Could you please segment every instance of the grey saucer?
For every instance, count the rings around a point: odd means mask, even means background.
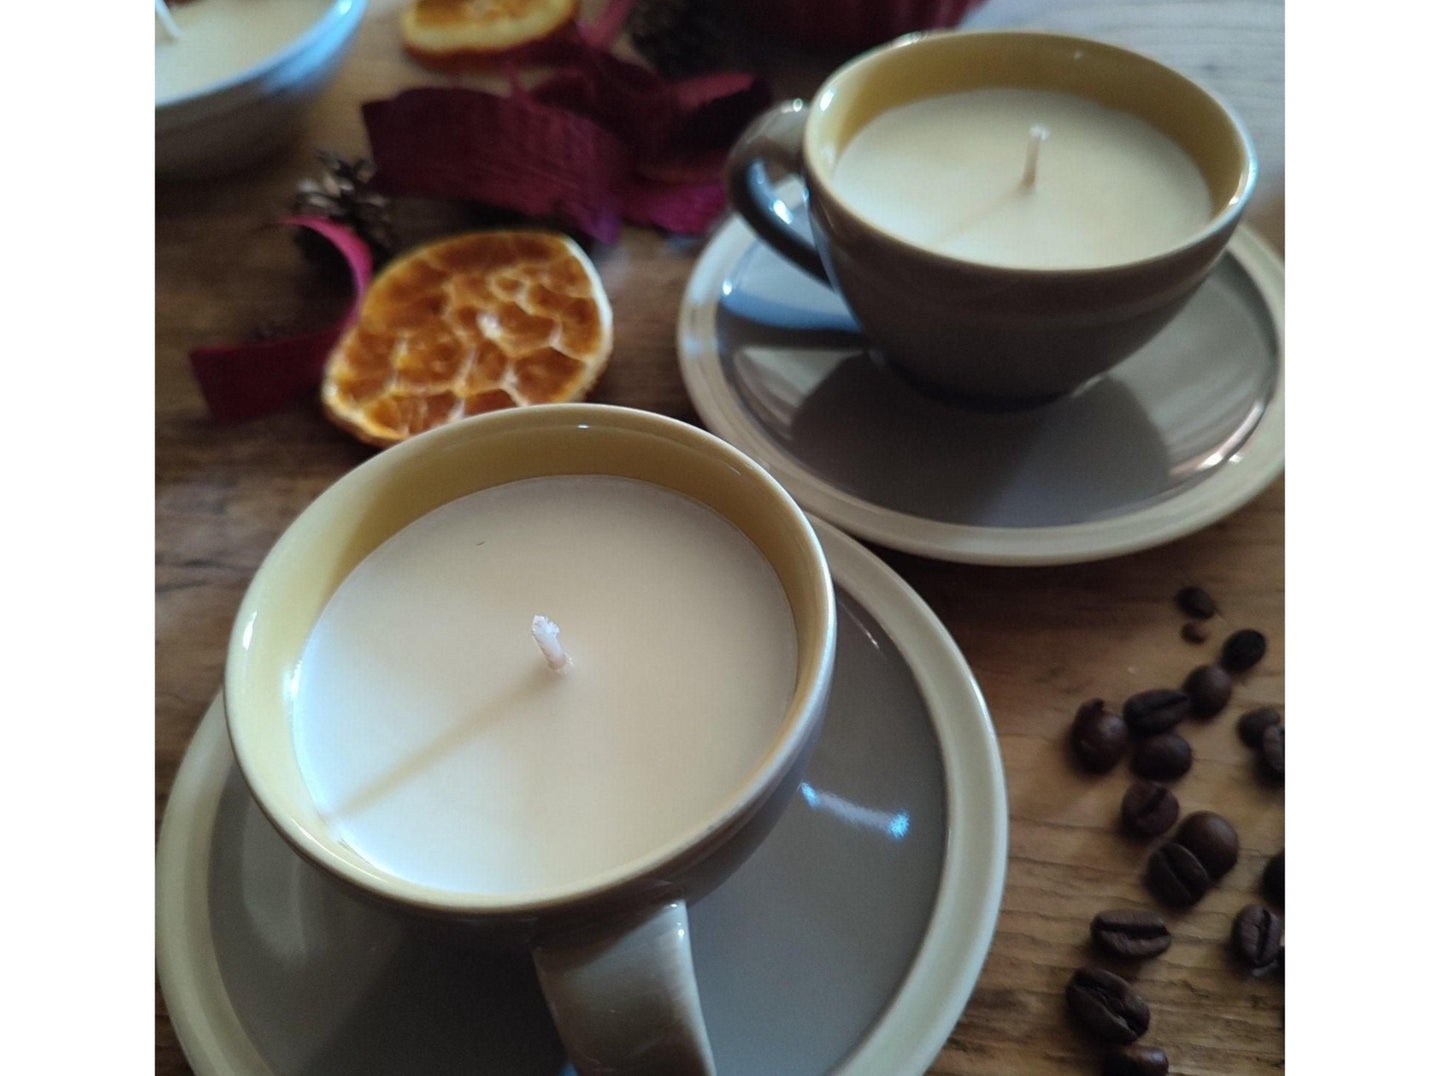
[[[1007,810],[1001,761],[983,697],[949,634],[905,583],[857,543],[819,523],[840,599],[838,670],[820,744],[798,795],[760,850],[728,881],[693,908],[692,923],[700,992],[722,1076],[919,1073],[930,1065],[965,1005],[992,939],[1007,857]],[[157,951],[162,988],[181,1043],[199,1076],[446,1073],[569,1074],[526,955],[491,952],[452,933],[363,904],[295,855],[273,831],[249,796],[230,755],[219,699],[202,722],[173,787],[157,852]]]
[[[1002,564],[1048,564],[1098,559],[1157,545],[1199,529],[1243,505],[1277,477],[1284,464],[1284,276],[1280,259],[1248,228],[1240,227],[1217,269],[1159,337],[1108,373],[1049,405],[1008,413],[985,413],[917,390],[872,350],[837,295],[784,260],[734,217],[712,239],[695,268],[680,311],[678,341],[681,371],[690,396],[707,426],[767,466],[805,508],[853,533],[882,545],[948,560]]]

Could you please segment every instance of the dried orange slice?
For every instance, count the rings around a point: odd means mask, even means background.
[[[604,369],[612,351],[612,309],[595,268],[575,242],[561,234],[539,231],[491,231],[464,234],[424,245],[394,260],[369,286],[356,323],[340,339],[327,360],[321,388],[323,408],[332,420],[366,442],[384,447],[439,425],[482,412],[530,404],[573,401],[584,397]]]
[[[403,11],[401,21],[403,43],[408,51],[421,62],[450,65],[487,58],[549,37],[577,17],[578,0],[412,0]]]

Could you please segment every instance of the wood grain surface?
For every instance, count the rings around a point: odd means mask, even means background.
[[[1257,627],[1271,640],[1264,662],[1239,680],[1231,705],[1216,719],[1187,724],[1196,764],[1176,786],[1184,810],[1213,809],[1235,822],[1243,848],[1239,864],[1195,909],[1166,913],[1177,939],[1167,954],[1127,970],[1154,1007],[1147,1041],[1167,1050],[1175,1074],[1254,1074],[1284,1067],[1284,987],[1281,977],[1247,975],[1231,961],[1226,942],[1234,912],[1257,896],[1262,866],[1284,842],[1284,790],[1262,784],[1234,730],[1236,716],[1254,705],[1284,706],[1284,479],[1234,515],[1192,536],[1146,552],[1092,564],[1030,569],[965,566],[877,549],[946,623],[982,685],[997,731],[1008,780],[1011,857],[997,932],[972,1000],[929,1072],[936,1074],[1030,1073],[1042,1076],[1099,1072],[1099,1053],[1068,1019],[1062,993],[1073,968],[1096,959],[1088,949],[1088,921],[1105,907],[1155,907],[1140,881],[1149,846],[1121,837],[1115,822],[1128,774],[1089,777],[1071,767],[1063,740],[1077,706],[1096,695],[1116,704],[1144,687],[1175,686],[1235,627]],[[286,231],[265,226],[285,210],[299,177],[315,174],[314,147],[365,155],[358,103],[437,79],[408,62],[398,43],[394,0],[373,3],[355,48],[294,148],[238,176],[204,184],[159,183],[156,194],[156,822],[194,729],[220,684],[227,636],[243,590],[271,543],[319,492],[372,453],[327,423],[310,399],[250,423],[219,425],[208,417],[187,365],[191,347],[237,341],[262,328],[318,326],[334,319],[348,299],[345,287],[304,260]],[[1256,140],[1262,177],[1248,220],[1282,252],[1284,229],[1284,0],[991,0],[968,20],[977,27],[1031,26],[1076,32],[1149,52],[1209,85],[1238,111]],[[616,313],[616,352],[592,398],[698,421],[680,377],[673,343],[678,305],[701,243],[628,228],[617,244],[592,250]],[[839,58],[759,48],[756,62],[780,93],[804,95]],[[1209,644],[1186,643],[1172,595],[1190,582],[1208,588],[1221,606]],[[156,1073],[171,1076],[189,1072],[157,988]],[[434,231],[467,220],[454,206],[416,208],[412,227]]]

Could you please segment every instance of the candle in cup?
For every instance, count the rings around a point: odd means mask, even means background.
[[[170,11],[167,0],[155,0],[155,11],[156,19],[164,34],[165,38],[169,41],[178,41],[182,34]]]
[[[198,0],[169,9],[163,16],[160,2],[157,6],[157,46],[155,50],[155,90],[157,101],[179,97],[210,87],[255,66],[290,43],[323,17],[336,0]]]
[[[1179,145],[1141,119],[1070,94],[1010,88],[986,88],[924,98],[888,110],[864,125],[840,152],[831,180],[839,198],[866,219],[907,241],[951,257],[1014,268],[1067,269],[1126,263],[1164,253],[1202,231],[1214,211],[1201,169]],[[1046,130],[1047,141],[1031,132]]]
[[[571,886],[649,853],[702,824],[748,782],[780,733],[795,683],[797,647],[791,609],[772,566],[734,524],[689,498],[641,481],[605,476],[557,476],[523,480],[468,495],[426,514],[370,553],[342,583],[319,617],[303,652],[294,693],[293,735],[307,788],[339,838],[382,870],[436,888],[493,895],[531,893]],[[541,607],[564,628],[574,664],[565,676],[555,675],[526,628]]]

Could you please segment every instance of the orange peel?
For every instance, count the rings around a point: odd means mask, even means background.
[[[547,39],[575,21],[578,9],[578,0],[411,0],[400,16],[403,45],[416,60],[435,66],[466,66],[471,63],[484,63],[503,54]]]
[[[321,401],[328,418],[363,441],[383,447],[452,421],[488,411],[532,404],[575,401],[585,397],[608,364],[613,343],[611,307],[596,269],[575,241],[559,233],[519,230],[469,233],[426,244],[394,260],[375,278],[362,300],[358,318],[331,350],[322,376]]]

